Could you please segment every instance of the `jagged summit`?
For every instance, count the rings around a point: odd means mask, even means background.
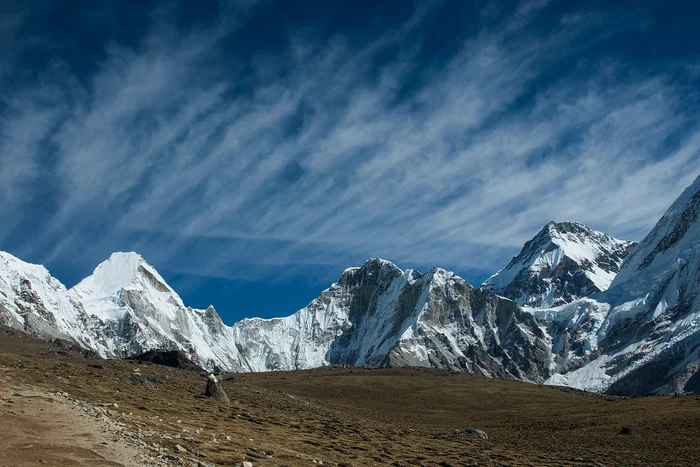
[[[310,368],[332,364],[435,367],[459,369],[485,375],[524,379],[530,381],[542,381],[548,374],[547,365],[541,362],[533,363],[529,357],[546,351],[544,336],[531,316],[526,314],[510,301],[489,292],[476,289],[457,276],[440,268],[433,268],[423,273],[410,269],[404,271],[389,261],[372,258],[361,267],[346,270],[338,281],[324,291],[306,307],[286,318],[266,319],[244,319],[233,326],[234,338],[250,371],[290,370]],[[506,350],[511,344],[514,351]]]
[[[521,305],[536,307],[550,307],[569,303],[580,297],[605,290],[609,287],[627,253],[635,246],[635,242],[620,240],[576,222],[556,222],[550,221],[530,240],[524,246],[520,253],[511,260],[509,264],[484,282],[482,287],[512,299]]]
[[[393,268],[398,267],[392,262],[388,260],[378,257],[372,257],[365,262],[364,265],[375,265],[388,266]]]
[[[590,233],[594,231],[584,224],[577,222],[565,221],[561,222],[553,221],[553,220],[548,222],[543,230],[547,228],[550,232],[569,233]]]
[[[365,262],[362,267],[358,268],[361,270],[366,270],[371,273],[373,271],[382,271],[382,272],[390,275],[399,274],[403,274],[403,270],[391,261],[376,257],[373,257]]]
[[[402,276],[405,273],[400,268],[390,261],[375,257],[368,260],[360,267],[350,268],[346,269],[338,280],[337,285],[346,286],[349,284],[361,284],[365,283],[378,285],[378,284],[392,281],[394,278]]]

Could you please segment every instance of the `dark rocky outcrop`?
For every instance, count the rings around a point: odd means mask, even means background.
[[[129,359],[160,365],[203,373],[206,372],[200,367],[191,361],[184,352],[177,350],[169,350],[153,349],[137,355],[131,356]]]

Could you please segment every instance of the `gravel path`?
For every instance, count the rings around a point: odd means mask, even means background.
[[[112,419],[108,407],[94,407],[72,398],[67,393],[48,393],[10,381],[0,367],[0,424],[2,431],[0,438],[0,467],[49,465],[72,466],[118,466],[133,467],[164,465],[162,461],[152,458],[144,448],[133,442],[133,435],[126,430],[122,423]]]

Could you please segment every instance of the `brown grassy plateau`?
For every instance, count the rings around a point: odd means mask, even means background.
[[[422,369],[370,369],[333,367],[309,371],[228,375],[221,378],[232,403],[224,404],[202,397],[206,378],[194,372],[135,362],[84,358],[79,353],[0,329],[0,377],[39,391],[60,391],[94,405],[118,403],[117,414],[112,414],[142,441],[153,448],[151,455],[173,465],[240,465],[247,460],[255,466],[375,465],[402,466],[522,465],[621,466],[700,465],[700,398],[695,396],[663,396],[629,399],[616,399],[505,380],[494,380],[462,373]],[[7,431],[12,404],[0,400],[0,426]],[[462,433],[466,426],[487,431],[488,441]],[[0,443],[0,464],[11,455],[10,446]],[[148,384],[141,385],[121,379],[135,375]],[[631,428],[631,434],[621,434],[622,426]],[[39,465],[19,462],[15,465]],[[46,450],[61,448],[44,446]]]

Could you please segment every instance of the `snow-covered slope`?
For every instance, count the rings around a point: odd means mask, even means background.
[[[5,324],[43,336],[60,337],[72,340],[104,357],[121,357],[155,348],[183,350],[194,362],[209,368],[223,368],[235,371],[243,368],[229,327],[225,326],[214,309],[201,310],[185,307],[180,298],[165,282],[159,274],[136,253],[115,253],[106,261],[100,264],[92,274],[69,291],[42,266],[28,264],[3,251],[0,256],[0,317]]]
[[[535,312],[552,337],[553,348],[561,375],[554,375],[548,382],[626,395],[683,391],[700,391],[700,242],[700,176],[668,210],[654,228],[625,260],[617,276],[607,291],[556,309]]]
[[[44,266],[26,263],[5,252],[0,252],[0,322],[9,326],[26,330],[46,338],[57,337],[72,340],[86,347],[90,347],[90,337],[82,332],[84,327],[89,325],[77,306],[71,301],[64,285],[50,275]]]
[[[566,222],[561,223],[549,222],[537,235],[527,242],[519,254],[513,258],[509,264],[484,282],[482,288],[493,291],[511,299],[522,305],[539,308],[548,308],[565,304],[594,293],[606,290],[610,285],[625,257],[637,243],[629,241],[619,240],[604,233],[593,230],[580,223]]]

